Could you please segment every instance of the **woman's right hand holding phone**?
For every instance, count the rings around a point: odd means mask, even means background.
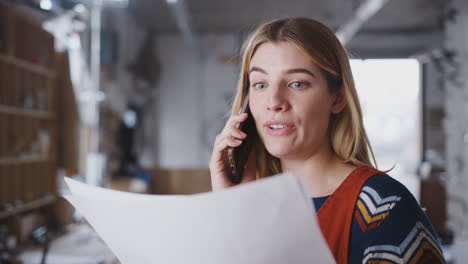
[[[212,186],[213,191],[224,189],[236,185],[229,179],[227,171],[229,168],[225,162],[225,154],[228,147],[237,147],[241,145],[243,140],[249,136],[239,129],[237,124],[246,121],[249,114],[245,113],[237,115],[232,115],[228,120],[222,132],[218,135],[216,137],[210,161],[210,170]],[[242,180],[239,184],[255,180],[256,176],[256,171],[255,148],[253,148],[249,155],[243,174]]]

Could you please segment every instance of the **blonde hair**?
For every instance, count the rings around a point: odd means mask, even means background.
[[[324,25],[314,20],[306,18],[287,18],[270,21],[260,25],[244,44],[242,51],[242,62],[239,82],[231,113],[238,114],[246,97],[249,86],[248,73],[252,57],[256,50],[262,43],[286,41],[293,44],[310,57],[323,73],[327,80],[329,90],[332,94],[343,88],[347,102],[346,106],[340,113],[331,115],[328,132],[331,148],[344,162],[358,166],[365,165],[373,168],[377,167],[374,155],[363,125],[362,112],[353,79],[347,53],[332,31]],[[257,140],[255,145],[257,152],[257,178],[265,177],[282,172],[280,160],[269,154],[261,140]]]

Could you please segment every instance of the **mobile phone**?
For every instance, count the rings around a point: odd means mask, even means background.
[[[237,124],[238,128],[248,135],[243,141],[241,145],[237,147],[228,147],[225,156],[225,162],[227,166],[227,171],[228,177],[232,182],[236,184],[241,182],[244,169],[246,163],[250,152],[252,149],[257,133],[254,120],[250,112],[249,106],[248,93],[242,107],[239,114],[244,113],[248,113],[248,118],[243,122]]]

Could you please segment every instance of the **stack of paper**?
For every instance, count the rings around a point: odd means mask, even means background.
[[[334,263],[333,258],[320,231],[311,199],[306,195],[302,184],[289,173],[264,179],[219,191],[192,195],[154,195],[134,194],[110,190],[89,186],[67,178],[66,182],[72,193],[66,197],[89,222],[123,264],[182,264],[192,263],[215,264],[308,263]]]

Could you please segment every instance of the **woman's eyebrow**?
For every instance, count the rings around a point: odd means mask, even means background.
[[[267,72],[261,68],[255,66],[251,68],[248,73],[249,75],[253,72],[260,72],[266,74],[267,74]]]
[[[285,71],[285,73],[289,74],[298,73],[303,73],[313,76],[311,77],[317,78],[315,74],[308,70],[304,68],[293,68],[295,69],[290,69]]]
[[[300,73],[304,73],[309,75],[315,78],[317,78],[315,74],[311,72],[311,71],[304,68],[294,68],[292,69],[291,69],[284,71],[287,74]],[[253,66],[249,71],[248,73],[249,75],[253,72],[259,72],[268,75],[268,73],[263,69],[259,67],[255,66]]]

